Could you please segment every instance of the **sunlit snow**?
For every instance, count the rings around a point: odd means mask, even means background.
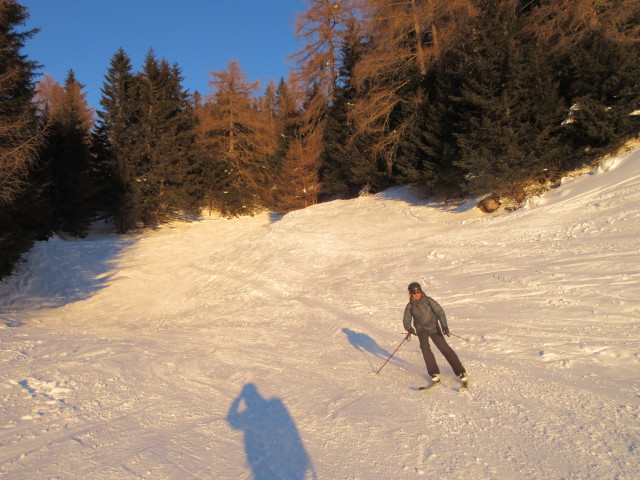
[[[254,479],[258,480],[517,479],[633,479],[640,469],[640,150],[610,160],[593,173],[569,179],[519,210],[485,215],[468,203],[449,205],[423,200],[406,188],[351,200],[327,202],[280,217],[267,214],[230,220],[212,217],[121,237],[101,230],[84,240],[38,242],[16,275],[0,284],[0,476],[4,479]],[[411,281],[416,281],[446,309],[452,333],[470,339],[449,338],[471,376],[470,392],[462,394],[448,364],[437,354],[445,385],[421,393],[416,388],[428,382],[417,339],[404,344],[379,375],[374,374],[403,339],[402,315]]]

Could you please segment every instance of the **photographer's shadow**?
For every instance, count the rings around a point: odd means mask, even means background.
[[[227,418],[229,425],[233,428],[244,432],[245,451],[248,463],[252,470],[254,480],[303,480],[310,471],[311,478],[315,478],[310,459],[303,445],[295,424],[281,400],[276,398],[267,400],[261,396],[254,384],[250,383],[244,386],[240,394],[232,403]]]

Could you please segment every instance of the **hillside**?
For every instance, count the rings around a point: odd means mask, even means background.
[[[330,480],[425,479],[633,479],[639,470],[640,258],[640,149],[605,162],[597,172],[568,180],[515,212],[484,215],[471,203],[455,205],[423,202],[406,189],[393,189],[378,195],[321,204],[280,217],[266,215],[228,220],[212,216],[193,223],[177,223],[140,234],[120,236],[96,230],[88,239],[67,241],[56,238],[36,245],[16,275],[0,284],[0,402],[0,477],[7,479],[183,479]],[[460,394],[458,381],[438,353],[444,386],[425,392],[416,391],[428,378],[416,339],[404,345],[378,376],[375,372],[403,339],[402,316],[410,281],[416,281],[446,309],[451,331],[470,340],[449,339],[471,376],[471,392]]]

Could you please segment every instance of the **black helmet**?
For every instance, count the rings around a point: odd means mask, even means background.
[[[416,293],[418,292],[422,292],[422,290],[420,284],[416,282],[413,282],[408,285],[408,290],[410,294]]]

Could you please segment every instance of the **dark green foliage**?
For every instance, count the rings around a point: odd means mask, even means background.
[[[102,159],[110,163],[110,182],[113,192],[110,196],[114,201],[107,207],[117,224],[118,230],[122,233],[134,227],[137,217],[133,186],[134,179],[130,162],[134,152],[139,124],[138,101],[137,103],[138,90],[134,77],[129,57],[121,48],[112,58],[110,67],[107,72],[102,90],[102,96],[100,103],[102,110],[98,112],[101,137],[101,145],[99,149]]]
[[[40,158],[48,165],[51,181],[48,192],[53,214],[52,223],[53,228],[78,237],[85,236],[89,225],[94,216],[93,194],[95,190],[95,184],[91,162],[88,126],[85,123],[85,106],[81,104],[79,94],[81,87],[76,80],[71,70],[65,82],[65,94],[63,102],[50,118],[51,124],[45,147]]]
[[[394,115],[402,118],[406,128],[404,133],[400,138],[392,168],[391,174],[393,178],[392,183],[403,185],[419,183],[424,176],[428,177],[432,166],[426,161],[426,154],[429,146],[425,143],[424,129],[425,123],[429,120],[424,117],[422,109],[424,101],[424,96],[422,88],[415,88],[411,101],[401,102],[395,110]]]
[[[105,79],[101,104],[103,111],[99,112],[101,137],[100,144],[101,156],[110,162],[111,174],[107,176],[116,193],[112,210],[120,231],[124,232],[141,225],[156,225],[181,212],[196,212],[202,195],[202,169],[200,162],[201,157],[196,146],[195,118],[190,98],[181,86],[182,78],[178,67],[169,65],[165,60],[157,60],[152,52],[148,53],[142,72],[133,75],[129,57],[120,49],[114,56]]]
[[[2,103],[0,112],[3,123],[11,120],[26,110],[35,113],[35,107],[32,102],[35,87],[34,78],[39,67],[38,63],[29,59],[21,53],[26,41],[34,36],[39,30],[19,31],[15,28],[24,25],[28,17],[27,9],[16,2],[3,2],[0,11],[0,73],[2,77],[0,81],[2,95],[1,99]]]
[[[509,193],[531,178],[541,175],[561,152],[556,138],[562,118],[562,104],[557,92],[557,87],[541,49],[524,37],[522,21],[510,3],[486,2],[483,14],[472,23],[472,33],[455,50],[458,63],[458,89],[451,98],[456,114],[454,138],[458,157],[453,164],[465,172],[464,190],[470,193],[484,193],[492,191]]]
[[[9,202],[0,203],[0,277],[7,274],[22,252],[55,229],[82,236],[90,220],[98,214],[113,218],[120,232],[160,223],[182,212],[196,213],[203,204],[228,216],[249,214],[267,206],[282,213],[316,202],[320,182],[322,199],[353,196],[363,188],[377,192],[391,185],[416,184],[442,196],[492,193],[516,195],[528,181],[552,178],[595,155],[606,153],[640,132],[640,47],[609,21],[632,4],[611,2],[587,13],[597,21],[576,23],[571,33],[538,14],[553,3],[522,0],[473,0],[473,9],[461,4],[459,19],[430,17],[429,9],[417,9],[424,26],[432,25],[421,46],[430,55],[421,62],[408,55],[400,68],[371,73],[356,86],[353,79],[378,38],[359,38],[363,26],[352,24],[345,32],[339,76],[329,101],[308,91],[305,104],[292,81],[269,86],[261,99],[246,93],[258,88],[237,70],[217,74],[218,92],[205,101],[182,90],[180,69],[149,53],[140,72],[134,74],[129,58],[122,49],[113,56],[103,84],[99,121],[89,137],[81,106],[72,94],[54,116],[37,116],[34,101],[34,73],[38,66],[19,52],[34,32],[15,32],[28,16],[19,2],[2,2],[0,12],[0,122],[3,127],[18,124],[23,133],[35,134],[45,118],[51,123],[46,145],[26,179],[26,187]],[[393,32],[407,52],[419,52],[412,28]],[[437,49],[434,35],[439,27],[445,41]],[[0,128],[0,148],[11,140]],[[363,129],[353,118],[372,120]],[[315,85],[316,91],[325,91],[326,85]],[[553,37],[554,49],[544,42]],[[65,88],[76,83],[72,75]]]
[[[339,196],[343,197],[352,195],[368,181],[360,179],[357,173],[360,162],[356,150],[350,140],[354,133],[353,127],[348,117],[349,110],[354,103],[357,93],[355,88],[352,84],[352,75],[353,69],[358,60],[361,47],[360,40],[352,26],[347,35],[341,53],[342,62],[337,83],[334,90],[334,100],[327,111],[324,133],[324,145],[320,170],[321,193],[322,197]]]
[[[330,194],[349,191],[351,186],[369,184],[375,190],[393,184],[418,184],[444,196],[475,193],[521,194],[526,183],[555,177],[581,160],[589,147],[598,147],[601,153],[636,135],[640,129],[638,111],[640,107],[640,47],[609,37],[600,30],[586,33],[578,44],[567,42],[571,47],[566,51],[550,49],[537,39],[528,24],[537,9],[535,2],[477,0],[478,15],[469,18],[456,42],[431,63],[426,76],[422,77],[413,71],[406,71],[403,87],[396,92],[400,99],[389,116],[386,131],[390,139],[398,132],[396,139],[374,155],[367,145],[376,142],[375,133],[366,138],[358,138],[357,148],[350,150],[357,143],[340,96],[345,96],[346,104],[352,103],[354,92],[338,90],[335,103],[330,106],[326,129],[322,170],[323,192]],[[366,84],[361,86],[358,95],[368,95]],[[562,123],[576,104],[569,123]]]
[[[10,274],[24,253],[32,247],[35,241],[45,240],[51,236],[53,212],[48,193],[48,188],[50,184],[50,175],[46,165],[39,162],[32,168],[26,181],[28,186],[21,193],[10,205],[5,206],[0,209],[0,279]]]
[[[640,49],[635,45],[623,45],[606,36],[604,32],[598,30],[593,32],[561,57],[562,75],[562,93],[575,108],[569,126],[573,142],[581,146],[602,147],[638,132],[640,128],[640,116],[628,115],[640,107]]]
[[[38,65],[21,53],[26,41],[34,35],[36,30],[21,32],[16,29],[25,23],[28,16],[26,9],[17,2],[3,2],[0,6],[0,128],[0,160],[9,172],[15,168],[15,160],[11,154],[15,148],[26,143],[35,136],[40,128],[33,99],[35,86],[34,79]],[[0,201],[0,279],[10,274],[23,253],[29,249],[35,240],[46,238],[49,234],[47,204],[43,200],[43,194],[48,184],[48,180],[36,163],[24,180],[24,188],[15,191],[15,195],[11,201]],[[10,179],[4,176],[0,180],[0,189],[11,188]]]
[[[188,95],[181,88],[181,75],[177,66],[170,66],[165,60],[159,61],[150,53],[147,57],[142,73],[138,76],[140,109],[140,137],[137,145],[138,149],[134,166],[140,216],[139,220],[148,225],[153,225],[168,219],[174,212],[195,210],[198,202],[197,186],[200,173],[196,164],[195,147],[196,140],[195,119]]]
[[[455,55],[448,53],[441,60],[428,74],[425,83],[427,90],[422,107],[421,124],[421,130],[423,150],[420,184],[443,196],[455,196],[460,193],[461,186],[464,182],[465,171],[453,163],[459,158],[459,154],[455,136],[456,130],[456,125],[460,123],[460,116],[454,105],[452,98],[460,89],[460,76],[455,74],[457,67],[457,60]]]
[[[112,208],[117,202],[117,185],[114,173],[112,167],[112,151],[110,142],[104,124],[97,124],[91,133],[90,144],[90,150],[92,170],[92,176],[94,180],[94,191],[92,197],[92,202],[93,208],[98,218],[107,218],[112,216]]]

